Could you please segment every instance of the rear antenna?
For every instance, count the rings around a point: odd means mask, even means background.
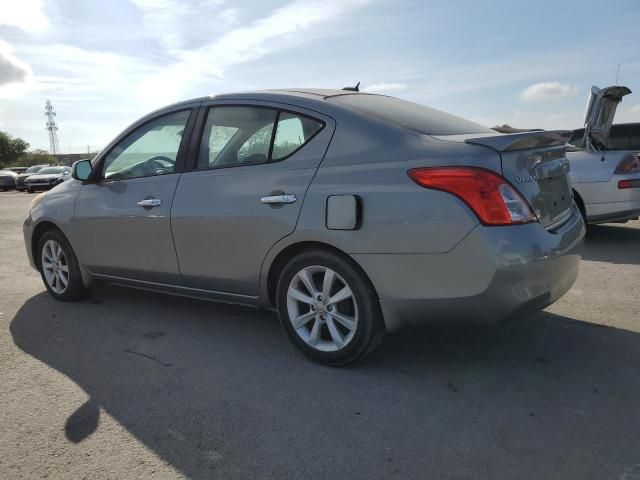
[[[618,81],[620,69],[620,65],[619,63],[617,69],[616,80],[615,85],[618,85]]]
[[[359,88],[360,82],[359,82],[354,86],[356,87],[345,87],[341,90],[348,91],[358,92],[360,91]]]

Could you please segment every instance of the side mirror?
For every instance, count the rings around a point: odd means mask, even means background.
[[[82,181],[86,181],[90,179],[92,175],[92,166],[90,160],[78,160],[72,165],[72,169],[71,174],[74,179]]]

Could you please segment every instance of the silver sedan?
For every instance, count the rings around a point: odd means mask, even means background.
[[[626,86],[613,86],[601,89],[594,86],[591,90],[585,121],[585,128],[574,132],[567,156],[571,165],[570,178],[572,182],[576,200],[588,224],[595,224],[609,222],[623,222],[640,217],[640,152],[630,150],[631,144],[617,146],[611,141],[610,134],[618,103],[631,92]]]
[[[33,267],[40,271],[46,288],[56,300],[78,300],[98,280],[161,292],[276,309],[291,341],[310,358],[329,365],[344,365],[362,357],[376,346],[384,334],[402,327],[440,321],[492,322],[542,309],[562,296],[575,282],[585,227],[571,193],[565,149],[570,132],[533,132],[504,135],[458,117],[420,105],[385,96],[338,90],[276,90],[207,97],[180,103],[151,113],[125,130],[92,161],[78,161],[73,168],[73,180],[62,183],[34,201],[24,225],[26,247]]]

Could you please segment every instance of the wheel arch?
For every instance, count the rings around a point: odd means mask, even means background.
[[[584,201],[578,191],[574,188],[572,189],[573,191],[574,199],[586,223],[587,218],[585,205]]]
[[[331,252],[343,258],[359,269],[372,286],[381,308],[386,331],[391,332],[401,329],[405,324],[388,302],[381,301],[375,285],[372,281],[370,276],[366,271],[352,256],[340,249],[324,242],[307,240],[301,240],[285,246],[273,255],[273,259],[265,268],[266,272],[263,277],[265,279],[262,286],[262,302],[263,306],[274,308],[276,305],[276,292],[279,278],[282,271],[290,258],[302,252],[310,250],[323,250]]]
[[[32,257],[37,268],[40,272],[40,267],[38,246],[40,239],[45,232],[49,230],[56,230],[63,235],[68,239],[62,230],[55,223],[48,220],[43,220],[36,225],[33,230],[31,237],[31,249]]]
[[[296,255],[305,251],[314,250],[322,250],[329,251],[342,257],[359,267],[370,281],[369,277],[359,264],[345,252],[333,246],[326,243],[315,241],[298,241],[298,242],[287,245],[278,252],[268,266],[268,270],[266,276],[266,300],[270,306],[276,307],[276,293],[278,281],[280,274],[286,265],[289,259]]]
[[[78,261],[84,286],[88,288],[93,284],[94,280],[84,266],[81,261],[76,250],[73,246],[69,238],[57,224],[50,220],[42,220],[36,224],[31,235],[31,252],[34,263],[38,271],[41,270],[39,258],[38,246],[40,239],[44,233],[50,230],[56,230],[64,237],[71,247]]]

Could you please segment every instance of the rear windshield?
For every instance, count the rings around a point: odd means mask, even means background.
[[[327,98],[328,101],[350,107],[389,122],[400,125],[415,132],[430,135],[453,135],[475,133],[495,133],[494,131],[481,125],[442,111],[407,101],[388,96],[364,94],[346,94]]]
[[[62,173],[63,169],[62,167],[48,167],[42,169],[37,173],[42,174],[55,174]]]

